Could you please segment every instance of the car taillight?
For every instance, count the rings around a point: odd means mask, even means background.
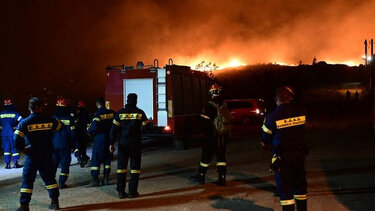
[[[168,125],[166,126],[162,129],[166,132],[169,132],[173,129]]]

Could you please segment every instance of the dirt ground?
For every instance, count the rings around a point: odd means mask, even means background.
[[[275,185],[273,177],[268,171],[271,154],[261,150],[259,146],[260,136],[260,128],[253,126],[236,126],[233,137],[229,142],[227,152],[228,170],[227,187],[221,187],[212,183],[218,178],[214,165],[209,169],[206,185],[197,185],[190,182],[189,177],[195,173],[199,164],[200,148],[196,147],[188,150],[175,150],[172,145],[155,146],[144,148],[142,160],[142,170],[139,189],[140,197],[135,199],[118,199],[115,187],[115,177],[116,161],[112,161],[111,185],[94,188],[88,188],[84,187],[90,180],[90,167],[80,168],[73,159],[72,163],[70,177],[67,182],[69,188],[60,191],[60,205],[62,209],[71,211],[76,210],[230,210],[234,211],[251,210],[258,211],[281,210],[278,198],[274,197]],[[369,122],[369,116],[365,110],[345,107],[338,111],[328,110],[319,115],[311,114],[306,135],[310,148],[310,152],[306,164],[309,188],[308,199],[308,210],[314,210],[340,211],[345,210],[375,210],[375,168],[374,137],[371,133],[371,126]],[[18,206],[22,169],[5,170],[3,164],[0,168],[0,210],[15,210]],[[49,202],[48,195],[41,180],[38,176],[34,186],[34,190],[30,206],[32,210],[47,210]]]

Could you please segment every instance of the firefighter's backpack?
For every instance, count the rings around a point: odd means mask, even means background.
[[[231,115],[229,110],[227,104],[224,103],[222,106],[219,106],[215,103],[211,101],[210,104],[214,106],[217,110],[217,115],[215,119],[214,120],[214,124],[216,132],[220,135],[228,135],[230,134],[232,130],[233,120],[233,116]]]

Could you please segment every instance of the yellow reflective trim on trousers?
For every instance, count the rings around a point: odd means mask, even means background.
[[[24,133],[18,130],[17,130],[13,133],[18,135],[23,138],[24,138]]]
[[[19,156],[19,153],[13,153],[12,156]]]
[[[113,124],[118,125],[116,126],[121,126],[121,123],[115,120],[113,120]]]
[[[74,153],[79,152],[79,149],[75,149],[74,152]]]
[[[297,200],[307,200],[307,195],[294,195],[294,198]]]
[[[140,174],[142,172],[139,170],[131,170],[131,174]]]
[[[217,162],[216,166],[227,166],[227,163],[225,162]]]
[[[295,200],[293,199],[289,199],[291,200],[280,200],[280,205],[283,206],[295,204]]]
[[[4,155],[11,155],[11,153],[9,152],[4,152]]]
[[[21,193],[32,193],[33,190],[32,189],[22,188],[20,190]]]
[[[71,130],[75,130],[77,128],[75,126],[71,126],[70,129]]]
[[[60,173],[61,176],[65,176],[69,177],[69,173]]]
[[[125,169],[117,169],[117,173],[126,173],[128,171]]]
[[[99,167],[97,167],[93,166],[92,168],[91,166],[91,170],[99,170]]]
[[[202,162],[200,162],[200,166],[205,167],[209,167],[210,163],[206,164]]]
[[[268,134],[272,135],[272,130],[268,129],[264,124],[262,127],[262,129],[263,131]]]
[[[110,169],[111,167],[111,165],[105,165],[105,169]]]
[[[52,185],[48,185],[47,184],[46,189],[49,189],[47,190],[58,188],[58,185],[57,184],[53,184]]]

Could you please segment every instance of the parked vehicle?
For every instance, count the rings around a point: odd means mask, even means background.
[[[234,122],[245,124],[258,123],[262,121],[264,119],[266,111],[264,104],[264,100],[260,99],[230,99],[232,100],[227,100],[223,101],[228,105],[229,110],[230,110],[232,115],[234,118]]]
[[[206,72],[196,71],[186,66],[173,65],[173,61],[170,59],[169,64],[164,67],[158,67],[157,60],[154,61],[154,65],[145,66],[142,62],[138,62],[137,66],[108,66],[106,69],[106,83],[105,94],[107,107],[116,111],[120,109],[125,105],[126,97],[129,93],[136,93],[138,96],[138,107],[144,110],[148,118],[152,120],[153,124],[153,128],[144,136],[149,137],[172,137],[186,148],[188,141],[202,134],[201,119],[200,115],[202,108],[209,98],[208,91],[210,84],[210,79]]]

